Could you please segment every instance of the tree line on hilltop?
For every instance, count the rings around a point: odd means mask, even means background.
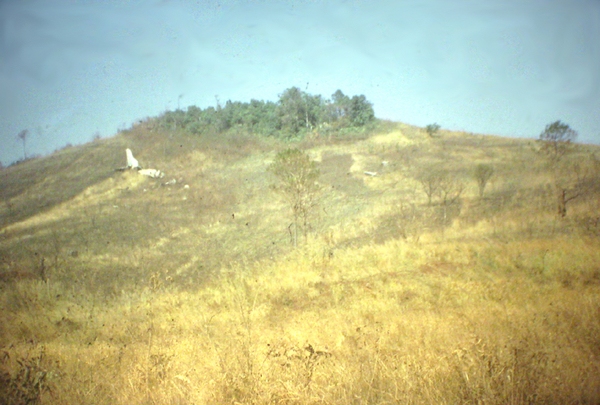
[[[311,132],[317,131],[321,134],[338,134],[356,131],[362,132],[366,127],[372,130],[375,117],[372,103],[363,95],[348,96],[338,89],[329,100],[320,95],[313,95],[296,87],[292,87],[282,91],[277,102],[252,99],[248,102],[234,101],[228,100],[223,106],[217,98],[216,107],[211,106],[204,109],[191,105],[185,110],[166,111],[158,117],[139,120],[167,130],[182,130],[197,135],[223,133],[232,130],[241,130],[249,134],[275,137],[283,139],[298,139]],[[39,157],[39,155],[28,155],[26,147],[30,132],[26,128],[17,135],[23,145],[23,157],[10,164],[10,166]],[[100,134],[95,133],[93,140],[100,139]],[[126,131],[125,125],[118,131]],[[0,170],[4,167],[0,161]]]
[[[202,109],[196,106],[191,106],[184,110],[167,111],[158,118],[161,126],[168,129],[182,129],[194,134],[221,133],[236,128],[241,128],[252,134],[259,134],[287,139],[299,137],[316,129],[327,129],[338,130],[346,128],[361,128],[375,120],[373,106],[364,95],[347,96],[339,89],[328,100],[319,95],[313,95],[301,90],[297,87],[291,87],[281,93],[277,102],[259,100],[253,99],[249,102],[227,101],[224,106],[217,100],[217,105]]]

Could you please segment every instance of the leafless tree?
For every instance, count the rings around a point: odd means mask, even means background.
[[[25,159],[27,158],[26,149],[26,139],[27,139],[29,134],[29,130],[25,129],[18,134],[18,137],[22,140],[23,144],[23,154],[24,152],[23,158]]]
[[[553,186],[556,197],[556,201],[557,215],[562,218],[567,217],[567,206],[569,202],[598,191],[598,183],[599,171],[593,157],[584,157],[576,160],[564,158],[557,162],[552,166]]]
[[[424,170],[416,175],[416,181],[420,184],[423,191],[426,195],[428,199],[428,205],[432,205],[433,198],[439,194],[440,190],[440,186],[443,179],[444,175],[443,171],[436,167],[429,167]]]

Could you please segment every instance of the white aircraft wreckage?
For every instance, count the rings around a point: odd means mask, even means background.
[[[131,149],[127,148],[126,150],[127,166],[128,169],[141,169],[141,165],[140,167],[139,164],[138,160],[134,158]]]
[[[133,170],[137,170],[139,174],[149,177],[159,179],[164,177],[164,173],[159,170],[155,169],[143,169],[140,165],[138,161],[133,155],[131,149],[127,148],[126,151],[127,166],[117,169],[117,171]]]

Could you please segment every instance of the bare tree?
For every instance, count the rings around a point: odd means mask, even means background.
[[[464,190],[464,183],[459,179],[457,175],[451,174],[445,174],[441,179],[439,187],[441,203],[445,206],[453,205],[459,200]]]
[[[443,221],[446,222],[449,208],[459,202],[464,189],[464,184],[457,174],[447,168],[437,165],[427,167],[414,177],[420,183],[422,191],[427,195],[428,201],[428,206],[432,205],[434,198],[438,198],[439,204],[443,211]]]
[[[440,186],[443,179],[444,175],[443,171],[434,166],[427,168],[418,174],[417,173],[416,180],[420,184],[423,191],[427,196],[428,200],[428,205],[432,205],[433,198],[439,194],[440,190]]]
[[[594,159],[585,157],[576,161],[564,158],[554,164],[552,168],[553,182],[553,187],[555,192],[556,200],[557,215],[562,218],[567,217],[567,203],[594,192],[598,192],[598,167],[594,164]]]
[[[27,158],[26,149],[26,140],[29,134],[29,130],[25,129],[18,134],[18,137],[22,140],[23,144],[23,154],[24,152],[23,158],[25,159]]]
[[[445,223],[448,216],[448,208],[458,203],[462,194],[464,190],[464,183],[459,179],[458,175],[449,173],[444,173],[444,175],[441,179],[439,189],[440,198],[443,209],[443,217]]]

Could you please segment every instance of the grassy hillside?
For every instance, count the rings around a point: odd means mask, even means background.
[[[421,128],[385,122],[375,135],[339,139],[314,135],[295,145],[233,131],[219,137],[199,136],[138,126],[115,137],[60,151],[46,158],[28,161],[0,171],[0,351],[0,403],[126,404],[275,403],[289,404],[480,403],[599,403],[600,399],[600,205],[594,161],[587,158],[599,148],[578,145],[569,159],[585,168],[586,193],[568,203],[568,217],[556,217],[555,173],[547,169],[534,141],[443,131],[432,139]],[[291,146],[301,148],[319,165],[321,193],[305,240],[294,250],[290,234],[291,211],[271,187],[277,179],[266,170],[278,152]],[[437,196],[429,203],[420,178],[441,168],[461,188],[461,196],[445,203]],[[164,179],[150,179],[131,171],[120,172],[128,146],[143,166],[165,171]],[[490,164],[495,172],[481,198],[473,174],[476,164]]]

